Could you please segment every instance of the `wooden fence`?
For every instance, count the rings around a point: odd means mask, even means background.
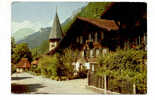
[[[130,81],[124,80],[118,80],[111,77],[106,77],[106,86],[105,85],[105,81],[103,76],[97,76],[96,77],[95,72],[88,72],[88,86],[95,86],[95,87],[104,89],[106,88],[106,90],[111,90],[109,91],[125,94],[133,94],[133,85]]]

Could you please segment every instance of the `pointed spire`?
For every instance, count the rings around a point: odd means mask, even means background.
[[[49,39],[62,39],[62,35],[63,33],[61,27],[61,26],[57,13],[57,7],[56,10],[56,14],[54,18],[53,24],[49,37]]]
[[[56,6],[56,14],[57,12],[57,4]]]

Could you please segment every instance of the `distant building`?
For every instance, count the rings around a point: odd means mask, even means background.
[[[16,72],[22,72],[26,70],[30,70],[29,69],[31,66],[29,60],[28,62],[28,58],[22,58],[18,63],[16,66]]]

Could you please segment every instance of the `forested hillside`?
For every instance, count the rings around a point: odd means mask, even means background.
[[[78,15],[78,16],[92,18],[100,18],[103,13],[112,3],[110,2],[91,2],[83,9],[82,10]]]
[[[33,33],[35,34],[30,35],[22,40],[16,42],[19,43],[28,43],[28,46],[31,48],[35,48],[41,45],[43,41],[48,40],[48,38],[51,28],[47,27],[48,28],[44,28],[40,29],[40,31]]]

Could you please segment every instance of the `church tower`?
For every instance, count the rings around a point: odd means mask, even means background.
[[[61,25],[57,14],[57,10],[56,13],[56,15],[55,15],[53,23],[53,28],[52,26],[51,31],[49,37],[49,51],[54,50],[58,45],[58,44],[62,38],[62,34],[63,34],[61,27]]]

